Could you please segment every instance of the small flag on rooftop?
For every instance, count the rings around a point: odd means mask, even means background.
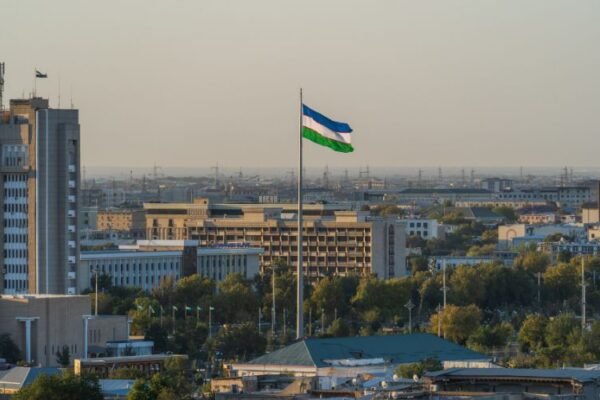
[[[38,78],[48,78],[47,73],[43,73],[36,69],[35,72],[35,77]]]
[[[338,152],[342,152],[346,153],[354,151],[351,141],[351,135],[352,129],[347,123],[334,121],[303,104],[302,105],[302,136],[307,139],[323,146],[328,147]]]

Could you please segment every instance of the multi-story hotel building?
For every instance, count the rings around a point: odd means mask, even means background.
[[[167,204],[163,203],[145,203],[147,239],[185,239],[198,240],[201,246],[220,244],[244,243],[265,249],[261,259],[261,269],[268,269],[278,258],[295,268],[297,261],[297,222],[295,218],[296,208],[294,204],[211,204],[205,199],[198,199],[192,203]],[[349,207],[332,204],[307,204],[305,208],[303,234],[304,256],[304,270],[307,277],[316,277],[330,275],[375,275],[383,279],[402,276],[406,273],[405,262],[405,230],[402,222],[394,218],[374,217],[362,212],[350,211]]]
[[[78,110],[50,109],[45,98],[10,100],[10,110],[0,113],[0,182],[2,189],[0,196],[0,227],[2,239],[0,255],[0,292],[9,294],[28,293],[51,294],[75,294],[77,285],[77,270],[79,247],[77,215],[80,174]]]

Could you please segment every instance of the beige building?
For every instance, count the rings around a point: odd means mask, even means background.
[[[97,212],[96,229],[100,231],[129,232],[134,239],[143,239],[145,235],[145,214],[143,209],[108,209]]]
[[[84,315],[91,314],[90,296],[34,295],[2,295],[0,299],[0,333],[8,333],[13,340],[21,350],[24,360],[33,364],[45,367],[58,366],[55,353],[66,345],[69,349],[72,359],[82,357],[84,353]]]
[[[265,252],[261,256],[261,269],[269,268],[278,258],[293,266],[297,263],[297,236],[296,205],[290,204],[212,204],[207,199],[196,199],[195,203],[179,203],[175,204],[153,203],[144,203],[148,239],[185,239],[198,240],[201,246],[208,246],[246,243],[250,246],[263,248]],[[348,206],[332,204],[310,204],[305,206],[304,233],[304,268],[306,276],[315,277],[328,275],[373,274],[383,279],[405,275],[405,230],[402,222],[396,219],[373,217],[367,213],[351,211]]]
[[[86,358],[84,354],[105,354],[108,342],[128,340],[128,316],[108,315],[91,316],[90,296],[40,295],[1,295],[0,300],[0,334],[8,334],[21,350],[24,361],[36,366],[47,367],[59,366],[56,360],[56,354],[64,345],[68,347],[72,361],[77,358]]]
[[[0,234],[2,238],[0,256],[0,293],[12,294],[27,293],[62,294],[74,294],[76,290],[78,256],[79,252],[78,221],[79,184],[80,176],[78,110],[50,109],[46,98],[10,100],[10,109],[0,114],[0,213]]]

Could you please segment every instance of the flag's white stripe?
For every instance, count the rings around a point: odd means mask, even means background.
[[[328,128],[317,122],[309,116],[303,115],[302,120],[304,126],[313,130],[325,137],[336,141],[344,143],[351,144],[351,133],[342,133],[333,131]]]

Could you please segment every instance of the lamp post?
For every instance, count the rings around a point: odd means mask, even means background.
[[[409,299],[409,301],[403,306],[408,309],[409,315],[409,333],[412,333],[412,310],[415,306],[411,299]]]
[[[212,311],[216,310],[213,308],[215,307],[209,306],[209,338],[213,337],[212,336]]]

